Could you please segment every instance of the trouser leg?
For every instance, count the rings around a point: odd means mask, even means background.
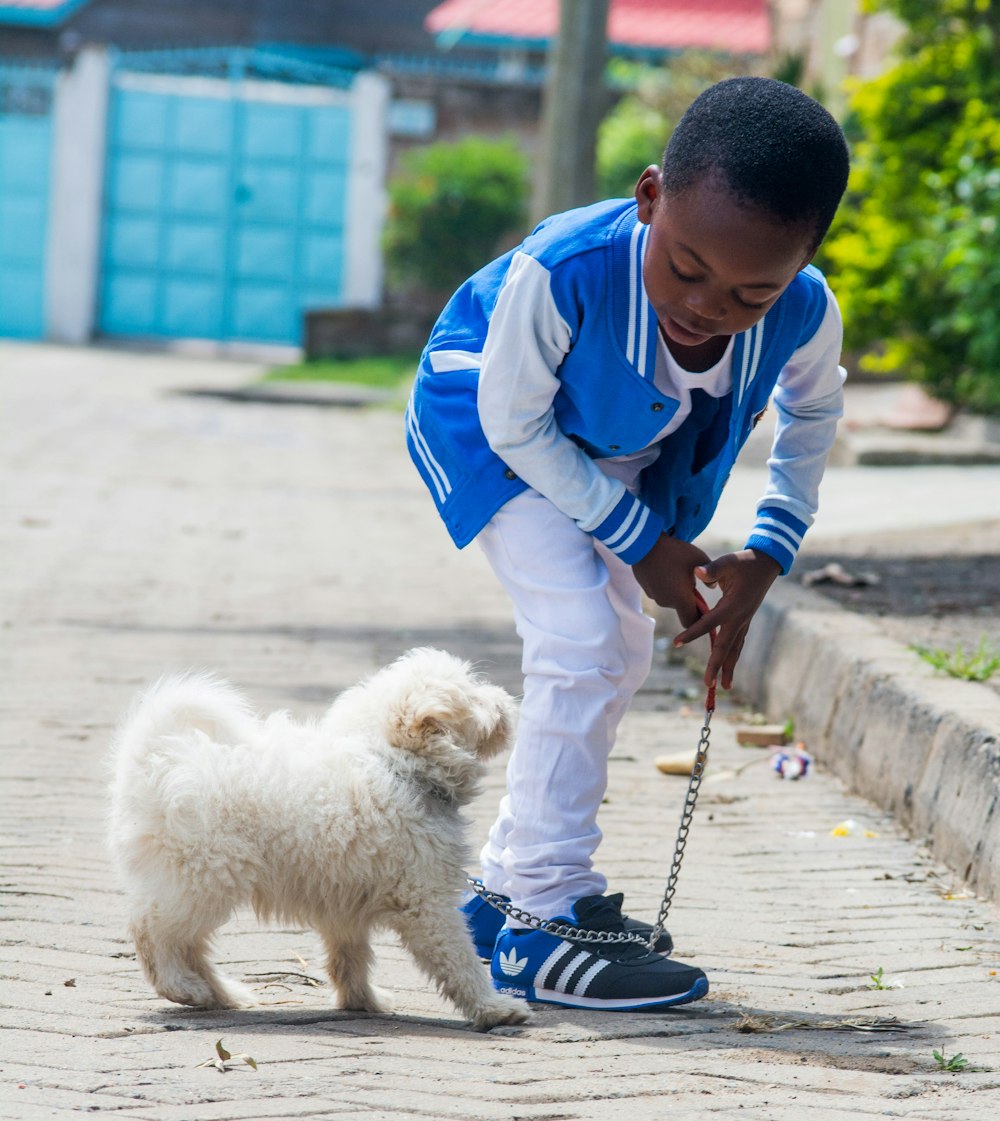
[[[594,867],[593,855],[602,837],[596,819],[607,785],[607,762],[622,714],[649,672],[654,624],[641,610],[641,592],[630,569],[536,492],[528,491],[506,505],[479,536],[484,553],[513,602],[516,626],[523,643],[524,690],[516,743],[507,768],[507,793],[482,855],[483,878],[488,888],[509,894],[516,905],[546,917],[566,913],[570,904],[581,897],[605,892],[607,881]]]

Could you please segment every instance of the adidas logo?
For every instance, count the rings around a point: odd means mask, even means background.
[[[500,985],[496,987],[498,992],[523,999],[527,999],[528,993],[527,989],[510,985]]]
[[[508,953],[500,952],[499,959],[500,968],[503,973],[509,976],[516,976],[520,974],[528,963],[527,957],[521,958],[517,958],[516,949],[512,948]]]

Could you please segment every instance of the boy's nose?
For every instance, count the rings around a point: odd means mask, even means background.
[[[700,293],[693,294],[685,301],[687,310],[693,315],[701,319],[715,322],[724,319],[727,311],[724,303],[718,299]]]

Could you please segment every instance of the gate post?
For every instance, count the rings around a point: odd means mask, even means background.
[[[345,267],[343,276],[342,305],[353,308],[377,307],[381,302],[383,278],[381,235],[387,208],[385,183],[388,158],[388,136],[387,117],[390,93],[388,81],[380,74],[365,72],[356,75],[350,91],[351,125],[351,148],[348,174],[345,237]]]
[[[55,88],[53,158],[46,277],[46,336],[54,341],[77,344],[88,342],[94,331],[100,264],[101,222],[110,75],[111,66],[107,50],[88,46],[77,55],[71,68],[59,74]]]

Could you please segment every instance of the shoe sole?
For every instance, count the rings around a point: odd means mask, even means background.
[[[695,1001],[707,995],[709,986],[707,978],[701,977],[687,992],[668,997],[607,999],[593,998],[550,990],[519,986],[494,978],[494,985],[499,992],[518,997],[533,1003],[543,1003],[576,1008],[615,1011],[640,1011],[680,1005]]]

